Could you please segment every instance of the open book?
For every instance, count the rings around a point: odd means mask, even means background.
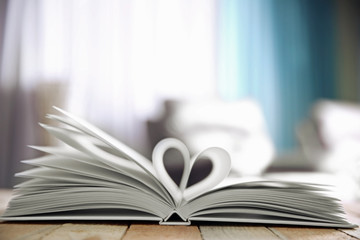
[[[215,147],[207,149],[192,157],[183,143],[175,139],[165,139],[155,147],[151,161],[92,125],[73,115],[57,108],[63,115],[47,115],[50,119],[62,123],[61,127],[57,127],[41,124],[47,131],[65,144],[53,147],[32,147],[48,154],[43,157],[22,161],[36,167],[17,174],[17,176],[30,179],[16,186],[15,195],[1,219],[6,221],[51,220],[123,220],[158,221],[162,224],[187,225],[194,221],[303,225],[331,227],[355,227],[344,219],[344,213],[338,200],[332,197],[320,186],[309,184],[266,180],[248,181],[237,178],[235,182],[228,179],[231,163],[229,155],[224,150]],[[180,184],[176,184],[166,170],[163,158],[168,149],[175,149],[181,153],[184,162]],[[191,186],[187,184],[192,167],[197,160],[207,158],[212,163],[212,169],[208,176]]]

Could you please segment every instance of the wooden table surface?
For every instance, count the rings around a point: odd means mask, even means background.
[[[86,222],[43,222],[39,223],[29,222],[14,223],[0,222],[0,240],[83,240],[148,239],[248,239],[340,239],[360,239],[360,228],[352,229],[319,228],[297,227],[264,226],[238,225],[234,224],[224,225],[176,226],[161,226],[157,224],[142,223]],[[351,204],[344,204],[350,222],[360,225],[360,205],[355,203]],[[0,213],[3,211],[10,198],[11,191],[7,190],[0,190]]]

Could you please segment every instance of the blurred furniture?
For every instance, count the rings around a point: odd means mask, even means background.
[[[161,139],[167,137],[174,137],[180,139],[187,145],[190,150],[191,154],[197,153],[209,147],[221,147],[228,151],[232,159],[232,168],[234,174],[245,175],[260,175],[271,162],[274,155],[274,147],[271,140],[268,135],[263,114],[259,106],[255,101],[248,99],[228,102],[217,100],[198,101],[190,102],[170,100],[165,102],[163,114],[157,120],[149,122],[149,135],[153,146]]]
[[[19,161],[31,158],[38,156],[39,152],[29,148],[28,145],[49,145],[55,143],[54,138],[50,139],[48,134],[39,127],[38,122],[47,123],[49,120],[44,116],[48,113],[53,112],[52,106],[55,105],[61,107],[65,104],[66,98],[66,85],[58,81],[41,82],[29,89],[21,88],[0,88],[0,110],[1,114],[0,127],[0,187],[11,187],[19,182],[14,176],[15,173],[25,170],[27,167]]]
[[[229,224],[224,223],[220,225],[213,224],[209,225],[175,226],[163,226],[153,223],[111,222],[95,221],[87,222],[49,222],[0,222],[0,240],[34,239],[53,240],[57,239],[66,240],[92,240],[147,239],[196,239],[200,240],[221,239],[282,239],[360,239],[360,228],[350,229],[319,228],[268,226],[255,225],[251,226],[247,225]],[[345,205],[348,215],[349,220],[359,225],[360,223],[360,208],[359,204],[353,203]],[[9,190],[0,190],[0,203],[7,202],[11,193]]]
[[[352,187],[353,198],[360,198],[360,105],[354,103],[335,101],[323,100],[314,104],[309,118],[304,121],[297,129],[297,136],[302,150],[307,161],[315,170],[332,173],[345,176],[349,179],[349,183],[347,187]]]

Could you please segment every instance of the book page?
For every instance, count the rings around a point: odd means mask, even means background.
[[[220,219],[228,221],[244,221],[241,219],[246,219],[254,223],[264,221],[271,223],[295,224],[301,222],[305,225],[311,223],[314,225],[340,225],[349,227],[351,225],[344,220],[344,213],[340,207],[337,199],[329,197],[323,189],[316,185],[300,184],[288,182],[272,181],[256,181],[254,182],[245,182],[214,190],[204,194],[183,205],[179,211],[181,215],[192,220],[201,220],[216,221],[216,219]]]

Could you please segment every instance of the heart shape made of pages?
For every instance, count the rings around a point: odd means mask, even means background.
[[[183,200],[188,201],[208,191],[217,185],[228,176],[231,166],[231,160],[229,154],[223,149],[216,147],[208,148],[190,158],[190,154],[185,144],[178,140],[173,138],[168,138],[159,142],[155,147],[153,153],[153,165],[158,178],[174,199],[177,205],[180,205]],[[183,158],[184,163],[184,167],[180,183],[181,184],[177,185],[166,170],[164,162],[164,153],[170,149],[175,149],[179,151]],[[196,161],[204,158],[209,159],[212,165],[212,170],[205,178],[194,184],[189,187],[186,187],[188,182],[191,171],[193,166]]]

